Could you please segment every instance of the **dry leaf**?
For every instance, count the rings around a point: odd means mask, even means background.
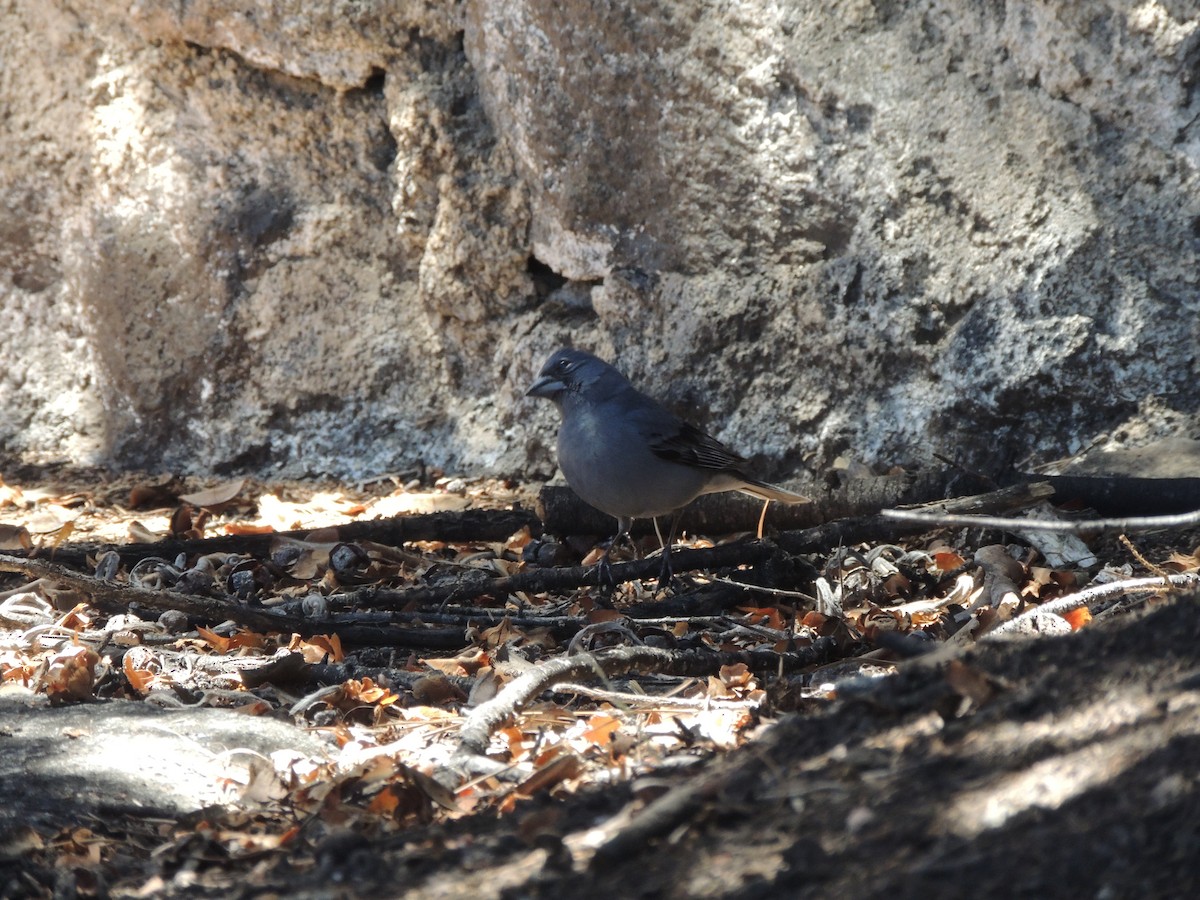
[[[6,523],[0,523],[0,550],[31,550],[33,545],[29,531],[22,525],[14,525]]]
[[[213,509],[229,503],[236,498],[245,486],[246,479],[242,478],[229,481],[204,490],[180,496],[179,500],[197,507],[202,507]]]
[[[592,715],[588,723],[589,727],[583,734],[583,738],[591,744],[599,746],[606,746],[610,743],[615,732],[620,728],[621,720],[615,717],[603,714]]]
[[[288,650],[300,653],[306,663],[314,664],[324,662],[339,663],[344,660],[344,652],[341,646],[340,639],[336,634],[326,636],[316,635],[306,639],[294,634],[288,645]]]
[[[425,665],[447,675],[468,676],[473,676],[482,668],[491,664],[490,658],[484,650],[477,648],[457,657],[449,658],[424,658],[420,661]]]
[[[965,565],[965,560],[958,553],[951,551],[940,551],[933,554],[934,562],[940,572],[948,572],[960,568]]]
[[[175,478],[167,482],[159,485],[136,485],[130,491],[128,504],[131,509],[161,508],[173,505],[177,502],[179,483]]]
[[[1063,614],[1063,618],[1068,622],[1073,630],[1079,630],[1091,622],[1092,616],[1087,607],[1082,607]]]
[[[561,756],[544,766],[518,786],[517,792],[525,796],[530,796],[538,792],[547,790],[569,779],[577,777],[584,771],[584,766],[581,760],[573,754]]]
[[[135,520],[129,524],[128,529],[129,535],[132,541],[139,543],[153,543],[158,541],[165,536],[150,529],[141,523]]]
[[[439,674],[421,678],[414,682],[411,688],[413,696],[419,703],[441,705],[452,701],[458,703],[466,701],[468,696],[453,682],[443,675]]]
[[[276,530],[270,525],[262,525],[246,523],[238,523],[226,523],[223,528],[225,533],[231,535],[251,535],[268,534],[272,533]]]
[[[51,661],[42,681],[46,693],[53,704],[86,699],[91,697],[95,674],[94,670],[100,661],[99,655],[86,646],[71,646],[58,653]]]
[[[783,630],[785,625],[778,609],[774,607],[739,606],[738,610],[746,614],[752,624],[762,625],[777,630]]]
[[[214,649],[221,653],[227,653],[231,645],[231,640],[201,626],[197,626],[196,630],[199,636]]]
[[[820,613],[813,611],[806,613],[800,623],[805,627],[810,628],[818,632],[824,627],[827,621],[827,617]]]

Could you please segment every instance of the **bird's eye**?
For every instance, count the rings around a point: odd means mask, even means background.
[[[567,374],[574,369],[574,365],[570,361],[563,359],[565,360],[560,360],[557,366],[558,371],[562,374]]]

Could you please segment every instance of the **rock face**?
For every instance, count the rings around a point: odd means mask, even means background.
[[[1133,445],[1166,435],[1200,436],[1200,275],[1200,13],[1184,2],[843,3],[524,0],[455,3],[134,2],[11,0],[0,24],[0,300],[8,326],[0,336],[0,457],[216,472],[361,475],[404,468],[418,459],[472,471],[552,472],[553,413],[520,398],[546,353],[568,340],[616,359],[631,377],[756,460],[770,476],[812,472],[843,452],[875,465],[925,461],[935,451],[991,473],[1095,445]]]

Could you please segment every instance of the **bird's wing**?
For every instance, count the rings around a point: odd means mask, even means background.
[[[647,435],[649,446],[653,453],[662,459],[699,468],[719,470],[738,469],[746,460],[706,433],[691,424],[672,416],[673,421],[669,427],[655,429]]]

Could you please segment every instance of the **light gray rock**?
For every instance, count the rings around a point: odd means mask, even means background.
[[[552,417],[520,397],[547,352],[569,340],[600,352],[774,476],[818,470],[843,453],[879,466],[950,455],[986,472],[1071,454],[1093,444],[1136,445],[1169,435],[1199,437],[1200,239],[1200,14],[1185,2],[835,3],[514,2],[301,4],[295,0],[62,4],[15,0],[0,27],[6,62],[0,72],[0,307],[9,326],[0,336],[0,457],[223,472],[370,474],[403,468],[417,459],[467,471],[552,472]]]
[[[334,756],[333,748],[308,732],[276,720],[213,708],[164,710],[147,703],[122,701],[51,708],[35,698],[19,699],[0,695],[0,747],[0,789],[7,800],[0,810],[0,849],[13,831],[27,826],[42,830],[75,825],[87,817],[117,814],[176,817],[218,804],[251,804],[284,795],[280,775],[286,776],[293,761],[326,762]],[[270,757],[279,752],[277,767]]]

